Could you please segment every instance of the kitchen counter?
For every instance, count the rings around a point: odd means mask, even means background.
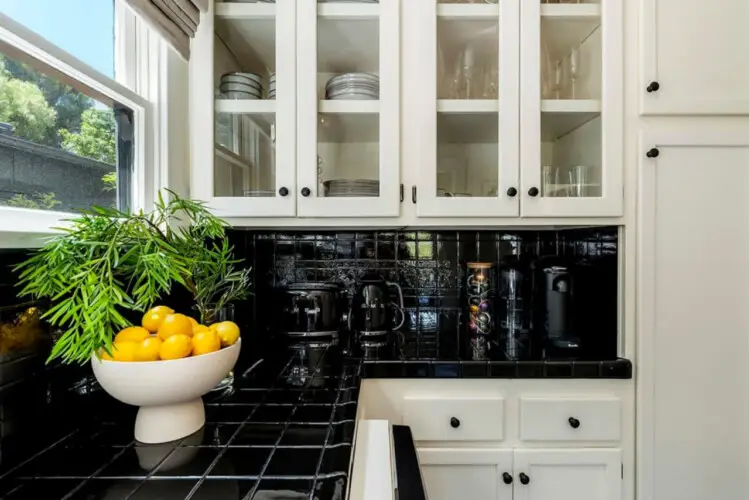
[[[5,471],[0,478],[0,495],[10,500],[29,499],[160,499],[308,499],[341,500],[345,497],[354,435],[359,387],[361,378],[461,377],[530,378],[631,378],[631,363],[626,360],[595,362],[490,362],[453,359],[416,359],[404,357],[393,361],[373,361],[341,356],[336,348],[318,348],[310,350],[299,350],[256,362],[243,371],[237,371],[234,387],[224,394],[206,396],[206,426],[195,434],[173,443],[150,445],[133,442],[132,434],[135,409],[119,403],[99,390],[88,395],[87,411],[95,413],[95,418],[82,417],[78,428],[60,437],[26,460]]]

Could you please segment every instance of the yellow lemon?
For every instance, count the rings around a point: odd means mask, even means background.
[[[149,336],[140,343],[137,348],[134,355],[135,361],[157,361],[159,358],[159,353],[162,343],[161,339],[155,336]]]
[[[123,362],[131,362],[135,360],[135,353],[138,347],[139,343],[132,341],[123,341],[114,345],[112,349],[112,357],[114,361]]]
[[[189,319],[191,323],[193,328],[199,324],[197,320],[192,317],[189,317],[188,315],[188,319]]]
[[[198,325],[193,326],[192,333],[193,331],[193,335],[195,335],[201,332],[211,332],[215,333],[215,330],[213,330],[206,326],[201,324],[196,324]]]
[[[151,312],[156,312],[166,314],[166,315],[175,313],[175,310],[167,306],[161,305],[153,307],[148,311]]]
[[[188,317],[182,314],[176,313],[178,314],[171,314],[165,317],[158,329],[158,335],[163,341],[174,335],[181,335],[192,336],[192,323]]]
[[[128,341],[141,342],[149,336],[149,331],[144,328],[136,326],[132,326],[134,327],[129,327],[122,330],[115,336],[114,342],[116,343],[124,341]]]
[[[156,333],[166,317],[172,314],[164,310],[154,310],[155,308],[145,313],[142,319],[141,326],[151,333]]]
[[[221,348],[221,343],[220,339],[216,333],[207,328],[203,331],[197,332],[192,339],[192,354],[195,356],[203,354],[206,354],[217,351]]]
[[[216,324],[215,330],[221,341],[221,345],[224,347],[233,345],[239,339],[240,333],[239,327],[233,322],[229,321],[226,321]]]
[[[210,330],[215,332],[217,330],[219,323],[214,323],[208,326]]]
[[[167,338],[162,343],[159,350],[159,357],[163,360],[170,360],[184,358],[190,355],[192,350],[192,345],[190,336],[182,334],[175,334]]]
[[[111,356],[102,348],[99,352],[98,356],[101,360],[114,361],[113,357]],[[111,348],[114,349],[114,346]]]

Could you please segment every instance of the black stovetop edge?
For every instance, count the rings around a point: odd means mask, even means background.
[[[631,361],[621,357],[615,360],[583,361],[544,360],[532,361],[480,361],[453,359],[430,359],[407,359],[387,361],[381,360],[363,360],[362,378],[505,378],[528,379],[632,379],[633,369]]]

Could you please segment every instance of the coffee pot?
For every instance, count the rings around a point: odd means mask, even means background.
[[[404,305],[401,287],[397,283],[387,282],[382,276],[375,274],[368,274],[362,277],[352,300],[349,318],[349,324],[351,331],[355,333],[361,342],[365,337],[381,337],[401,328],[405,320]],[[397,304],[390,300],[391,289],[396,289],[398,300]]]

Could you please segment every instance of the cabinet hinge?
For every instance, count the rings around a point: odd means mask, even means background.
[[[417,187],[418,186],[414,185],[412,187],[412,200],[413,204],[416,204],[417,202]]]
[[[402,203],[404,200],[404,184],[401,183],[400,186],[400,202]]]
[[[624,467],[622,463],[621,465],[621,476],[622,480],[624,476]]]

